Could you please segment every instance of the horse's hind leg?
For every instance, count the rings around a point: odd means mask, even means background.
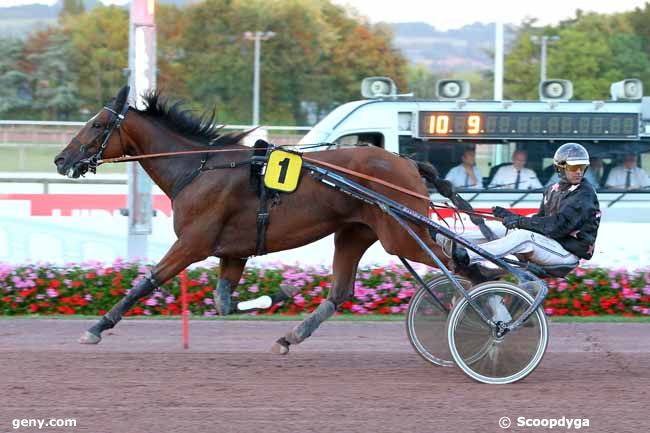
[[[164,257],[152,270],[150,275],[142,280],[138,285],[130,290],[125,297],[112,307],[110,311],[103,316],[97,323],[90,328],[80,337],[79,342],[83,344],[98,344],[101,340],[101,333],[107,329],[113,328],[122,318],[122,317],[139,299],[149,295],[161,284],[178,274],[181,271],[194,262],[205,259],[207,255],[203,255],[197,252],[195,245],[177,240]]]
[[[237,287],[247,261],[247,259],[233,258],[224,257],[220,259],[220,273],[218,283],[213,293],[216,308],[220,316],[225,316],[229,314],[233,311],[231,297],[232,289]]]
[[[332,315],[336,310],[349,296],[354,287],[354,283],[358,264],[363,254],[377,239],[375,233],[367,226],[360,224],[352,224],[341,229],[335,233],[335,250],[333,264],[333,283],[326,300],[321,303],[309,316],[273,345],[272,352],[285,355],[289,350],[289,345],[299,343],[311,335],[320,325],[324,321]]]

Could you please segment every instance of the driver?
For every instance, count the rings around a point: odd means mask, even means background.
[[[589,166],[589,154],[581,144],[569,142],[559,147],[554,156],[554,166],[560,181],[546,188],[538,213],[530,217],[523,217],[501,207],[493,207],[493,214],[501,219],[504,226],[509,230],[504,237],[482,244],[482,248],[499,257],[515,254],[521,255],[527,260],[548,269],[558,265],[564,268],[577,266],[580,259],[588,259],[592,257],[601,215],[599,204],[595,190],[584,177],[585,172]],[[482,260],[480,255],[461,247],[456,247],[453,252],[453,258],[457,265],[467,266]]]

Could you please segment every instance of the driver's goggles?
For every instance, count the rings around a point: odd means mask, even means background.
[[[563,168],[567,171],[571,172],[575,172],[580,171],[584,173],[590,165],[586,164],[581,164],[571,165],[565,164]]]

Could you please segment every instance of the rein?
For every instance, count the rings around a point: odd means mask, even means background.
[[[333,164],[308,157],[301,155],[304,160],[314,164],[319,165],[381,185],[416,198],[422,199],[427,201],[435,211],[435,208],[445,208],[475,216],[484,217],[496,220],[501,220],[488,212],[470,211],[458,209],[445,203],[436,203],[432,201],[430,197],[402,187],[378,178],[371,176]],[[97,164],[130,162],[153,158],[177,156],[178,155],[190,155],[235,152],[252,152],[254,148],[248,148],[244,149],[212,149],[158,153],[132,156],[124,156],[113,158],[97,160]],[[232,162],[215,166],[204,167],[204,161],[197,172],[213,169],[233,168],[250,163],[253,160],[244,160],[246,161]],[[290,145],[284,145],[281,147],[286,147]]]

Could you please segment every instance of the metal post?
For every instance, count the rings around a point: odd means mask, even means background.
[[[530,40],[534,43],[540,45],[540,82],[545,81],[547,76],[546,70],[547,68],[547,49],[548,43],[557,41],[561,38],[558,36],[537,36],[535,35],[530,37]]]
[[[546,72],[547,50],[547,45],[548,37],[546,36],[542,36],[541,41],[541,50],[540,77],[540,81],[545,81],[546,79]]]
[[[503,88],[504,66],[504,27],[503,22],[495,22],[495,43],[494,66],[494,100],[499,101],[503,100]]]
[[[270,39],[275,36],[275,32],[262,32],[258,31],[256,32],[245,32],[244,37],[245,39],[254,41],[254,72],[253,95],[253,117],[252,122],[253,126],[259,126],[259,106],[260,84],[260,68],[261,46],[261,41]]]
[[[129,47],[129,82],[131,89],[130,98],[140,110],[144,108],[142,98],[144,92],[155,89],[156,72],[156,31],[154,17],[155,0],[133,0],[131,4],[130,16]],[[127,167],[128,175],[128,235],[127,256],[130,260],[148,257],[148,236],[152,231],[152,182],[146,173],[138,163],[130,162]]]
[[[257,32],[255,36],[254,43],[254,83],[253,106],[253,126],[259,126],[259,96],[260,74],[260,52],[261,44],[260,37],[260,32]]]

